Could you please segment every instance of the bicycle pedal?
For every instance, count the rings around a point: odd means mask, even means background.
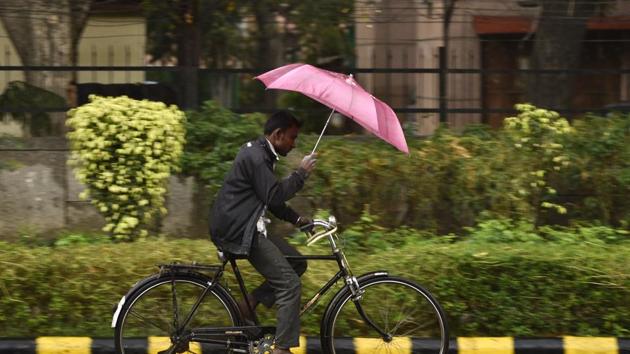
[[[250,347],[250,352],[254,354],[272,354],[275,338],[274,334],[268,333],[261,338],[253,343]]]

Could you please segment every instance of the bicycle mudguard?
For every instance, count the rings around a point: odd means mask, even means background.
[[[342,299],[347,296],[350,291],[349,286],[346,284],[335,294],[333,298],[328,304],[325,310],[321,320],[320,327],[320,333],[326,333],[325,330],[326,325],[328,322],[334,308],[338,302]],[[385,277],[389,276],[389,272],[382,270],[363,274],[357,277],[357,282],[361,284],[366,281],[371,279]]]
[[[113,306],[113,311],[111,327],[115,328],[117,321],[119,315],[127,299],[140,288],[149,282],[155,279],[160,277],[161,273],[156,273],[138,281],[134,284],[132,286],[116,305]]]

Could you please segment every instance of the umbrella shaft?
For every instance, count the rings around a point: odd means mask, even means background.
[[[317,148],[318,145],[329,123],[333,114],[334,114],[335,110],[333,109],[330,114],[322,131],[311,153],[312,154],[314,153]]]

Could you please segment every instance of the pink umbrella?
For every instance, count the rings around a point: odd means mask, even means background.
[[[408,147],[398,118],[390,107],[363,89],[354,79],[351,75],[346,75],[322,69],[306,64],[297,63],[280,67],[255,77],[266,85],[268,89],[281,89],[299,92],[331,108],[332,111],[314,148],[314,152],[334,112],[339,112],[352,119],[369,131],[380,138],[391,144],[402,152],[408,153]]]

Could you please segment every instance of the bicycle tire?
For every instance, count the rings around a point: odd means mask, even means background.
[[[350,352],[356,344],[360,343],[365,352],[376,353],[392,353],[404,348],[415,353],[432,354],[447,354],[449,342],[448,328],[444,312],[431,293],[419,285],[407,279],[390,276],[381,276],[359,280],[359,286],[364,292],[360,301],[362,307],[369,318],[394,338],[390,341],[385,341],[359,314],[352,299],[352,293],[345,287],[332,301],[329,316],[326,316],[322,328],[321,344],[327,354],[338,354]],[[429,339],[423,342],[422,348],[414,348],[414,342],[419,343],[418,339]],[[359,337],[361,341],[354,341]]]
[[[193,273],[166,273],[155,275],[138,283],[135,288],[130,291],[117,318],[115,326],[115,345],[117,354],[125,354],[155,352],[168,349],[172,343],[171,337],[175,335],[175,323],[183,320],[198,297],[211,280],[201,274]],[[233,298],[220,284],[216,284],[205,297],[187,328],[204,327],[235,326],[239,324],[241,320]],[[191,343],[185,352],[194,353],[201,353],[201,345],[197,343]],[[172,291],[175,284],[175,292]]]

